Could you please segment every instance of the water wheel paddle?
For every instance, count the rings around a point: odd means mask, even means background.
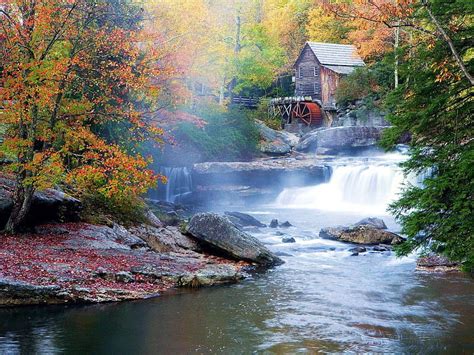
[[[292,115],[294,119],[298,119],[308,125],[321,125],[323,119],[321,109],[319,105],[313,102],[298,102],[294,107],[292,111]]]

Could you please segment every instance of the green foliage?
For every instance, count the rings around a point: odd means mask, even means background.
[[[402,232],[409,240],[397,249],[399,255],[405,255],[416,249],[444,254],[452,260],[461,262],[467,271],[474,272],[474,122],[473,118],[474,104],[474,90],[453,60],[448,46],[443,41],[437,41],[434,45],[420,44],[411,60],[400,67],[401,75],[406,78],[405,83],[388,95],[386,103],[392,114],[388,117],[394,126],[385,136],[383,142],[386,147],[392,146],[402,134],[409,132],[412,136],[410,158],[402,165],[407,174],[428,175],[421,186],[407,186],[401,198],[391,205],[391,210],[402,225]],[[456,16],[465,12],[461,9],[454,6],[460,6],[461,2],[436,2],[431,5],[433,10],[443,23],[449,23],[449,16]],[[455,46],[464,57],[470,47],[468,38],[473,37],[462,30],[450,34]],[[470,59],[466,64],[469,71],[474,73],[474,60]]]
[[[248,116],[255,121],[255,120],[259,120],[264,122],[266,126],[276,130],[282,130],[282,119],[279,117],[271,117],[268,112],[269,99],[261,99],[256,109],[248,111]]]
[[[234,57],[234,65],[236,73],[237,84],[234,88],[234,93],[241,93],[247,89],[266,89],[270,87],[274,80],[276,72],[285,64],[286,58],[283,49],[275,43],[268,35],[262,25],[258,24],[245,29],[245,39],[242,44],[242,49],[238,56]]]
[[[369,67],[369,66],[358,68],[348,75],[342,78],[336,92],[336,99],[339,105],[343,107],[358,100],[363,100],[365,104],[374,107],[387,93],[393,86],[393,65],[391,62],[389,54],[386,59],[375,64]]]
[[[202,154],[202,159],[207,161],[244,160],[250,159],[256,154],[259,134],[254,122],[249,116],[247,110],[231,109],[224,109],[214,106],[201,106],[192,113],[204,119],[207,123],[204,128],[200,128],[191,123],[181,123],[175,133],[177,140],[190,145]]]
[[[81,213],[81,218],[85,221],[94,224],[109,224],[113,221],[126,226],[145,222],[145,213],[146,205],[141,198],[131,197],[125,200],[123,199],[117,200],[112,198],[108,198],[99,194],[86,194],[81,196],[81,200],[83,205],[83,209]]]

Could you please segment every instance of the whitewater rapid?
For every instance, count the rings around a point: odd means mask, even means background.
[[[314,209],[330,211],[338,211],[362,213],[388,214],[387,209],[390,203],[396,200],[401,192],[406,180],[398,163],[405,159],[405,155],[397,154],[395,155],[387,155],[377,159],[357,158],[337,163],[331,166],[332,172],[330,180],[326,183],[310,186],[294,188],[285,188],[276,199],[275,205],[279,208],[291,208]]]

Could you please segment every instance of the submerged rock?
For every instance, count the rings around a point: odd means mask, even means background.
[[[349,249],[350,252],[357,253],[362,253],[367,251],[368,250],[364,247],[356,247]]]
[[[367,217],[369,218],[365,218],[354,224],[354,226],[367,225],[371,226],[378,229],[387,229],[387,227],[385,223],[382,219],[374,217]]]
[[[322,228],[319,233],[320,238],[330,239],[357,244],[398,244],[403,242],[403,238],[394,233],[379,229],[369,225],[359,225],[361,226],[349,227],[334,227]]]
[[[291,237],[283,237],[282,239],[282,243],[294,243],[296,242],[295,238]]]
[[[214,213],[201,213],[193,216],[188,225],[188,232],[199,241],[218,249],[224,253],[240,260],[250,261],[265,266],[269,266],[282,264],[284,262],[265,247],[262,243],[252,236],[246,233],[241,231],[232,224],[228,218]]]
[[[390,251],[391,250],[388,246],[378,245],[372,248],[373,251],[380,252]]]
[[[280,227],[287,228],[294,226],[288,221],[286,221],[284,222],[281,224],[280,223]]]
[[[255,227],[266,227],[266,225],[262,223],[252,216],[244,213],[238,212],[232,212],[226,211],[225,214],[233,223],[240,227],[254,226]]]

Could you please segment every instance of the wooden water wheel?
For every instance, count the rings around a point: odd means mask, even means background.
[[[300,120],[309,126],[321,126],[323,119],[322,114],[320,106],[316,103],[312,102],[299,102],[293,107],[292,114],[293,119],[298,119]]]

